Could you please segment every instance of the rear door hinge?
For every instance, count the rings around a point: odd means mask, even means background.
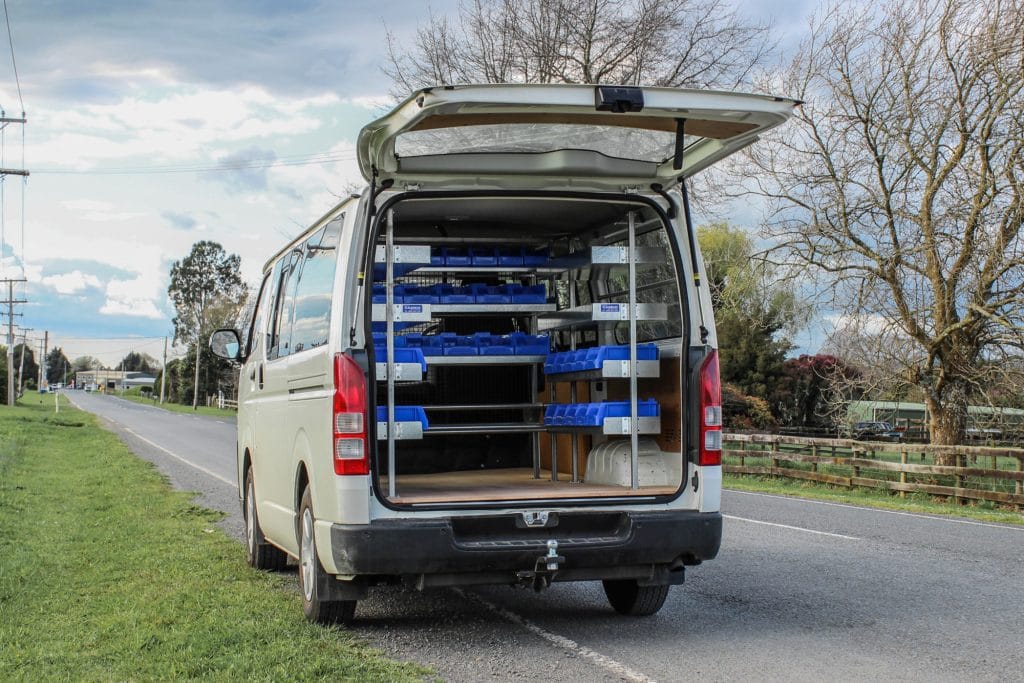
[[[405,191],[409,192],[413,191],[417,191],[421,189],[421,183],[407,183],[404,185]]]

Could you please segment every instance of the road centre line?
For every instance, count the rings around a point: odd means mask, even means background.
[[[825,506],[845,508],[912,517],[927,520],[993,528],[1013,531],[1024,532],[1024,527],[975,521],[916,513],[840,503],[831,502],[795,497],[723,488],[726,492],[755,496],[759,496]]]
[[[235,482],[228,480],[228,479],[181,456],[140,435],[127,427],[122,426],[121,429],[142,441],[170,456],[196,469],[233,487],[235,486]]]
[[[654,679],[633,670],[621,663],[586,647],[568,638],[546,630],[534,624],[518,614],[495,604],[474,593],[468,593],[458,588],[450,589],[460,596],[477,602],[492,612],[524,628],[547,641],[555,645],[589,660],[598,666],[625,680],[635,683],[655,683]]]
[[[776,527],[785,529],[838,538],[846,540],[858,541],[862,540],[861,538],[845,535],[783,524],[751,519],[729,515],[723,515],[723,518],[739,521]]]

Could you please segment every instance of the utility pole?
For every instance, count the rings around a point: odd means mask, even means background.
[[[160,397],[159,401],[161,405],[165,402],[165,389],[167,366],[167,350],[168,340],[166,335],[164,338],[163,361],[163,368],[161,374],[160,393]]]
[[[48,352],[48,331],[44,331],[44,340],[43,355],[40,364],[42,372],[42,379],[47,388],[49,384],[48,375],[48,369],[46,359]],[[44,383],[40,383],[40,388],[44,387]]]
[[[14,343],[14,305],[18,303],[26,303],[26,300],[16,300],[14,297],[14,284],[18,282],[24,282],[25,278],[4,278],[1,282],[5,282],[8,287],[8,295],[6,300],[8,321],[7,348],[7,400],[8,406],[15,406],[13,349]],[[4,169],[0,169],[1,174]]]
[[[27,343],[27,331],[34,331],[33,328],[22,328],[23,336],[22,350],[20,356],[18,373],[17,394],[20,396],[23,392],[23,378],[24,360]]]

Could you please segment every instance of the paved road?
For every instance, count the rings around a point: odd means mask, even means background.
[[[728,491],[722,497],[727,519],[722,551],[716,560],[688,571],[686,586],[674,588],[662,612],[648,619],[629,619],[612,613],[598,584],[559,584],[542,594],[506,587],[420,592],[377,589],[359,606],[357,631],[370,643],[393,656],[433,665],[447,681],[530,679],[554,681],[653,680],[848,680],[977,681],[1020,680],[1024,625],[1024,528],[1013,527]],[[104,417],[138,455],[154,462],[176,487],[196,491],[202,504],[227,512],[227,529],[240,539],[242,526],[235,485],[233,422],[166,412],[108,397],[68,392],[77,405]]]

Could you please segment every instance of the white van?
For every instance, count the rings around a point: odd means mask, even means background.
[[[776,97],[657,88],[550,85],[480,85],[424,89],[361,130],[358,161],[369,187],[338,205],[267,262],[250,329],[217,331],[210,342],[215,354],[239,361],[238,471],[251,565],[265,569],[283,568],[288,556],[298,558],[304,611],[314,622],[349,621],[370,586],[526,585],[540,591],[554,581],[602,580],[612,608],[627,615],[653,614],[688,567],[716,556],[721,539],[721,406],[714,321],[682,180],[742,148],[789,116],[796,101]]]

